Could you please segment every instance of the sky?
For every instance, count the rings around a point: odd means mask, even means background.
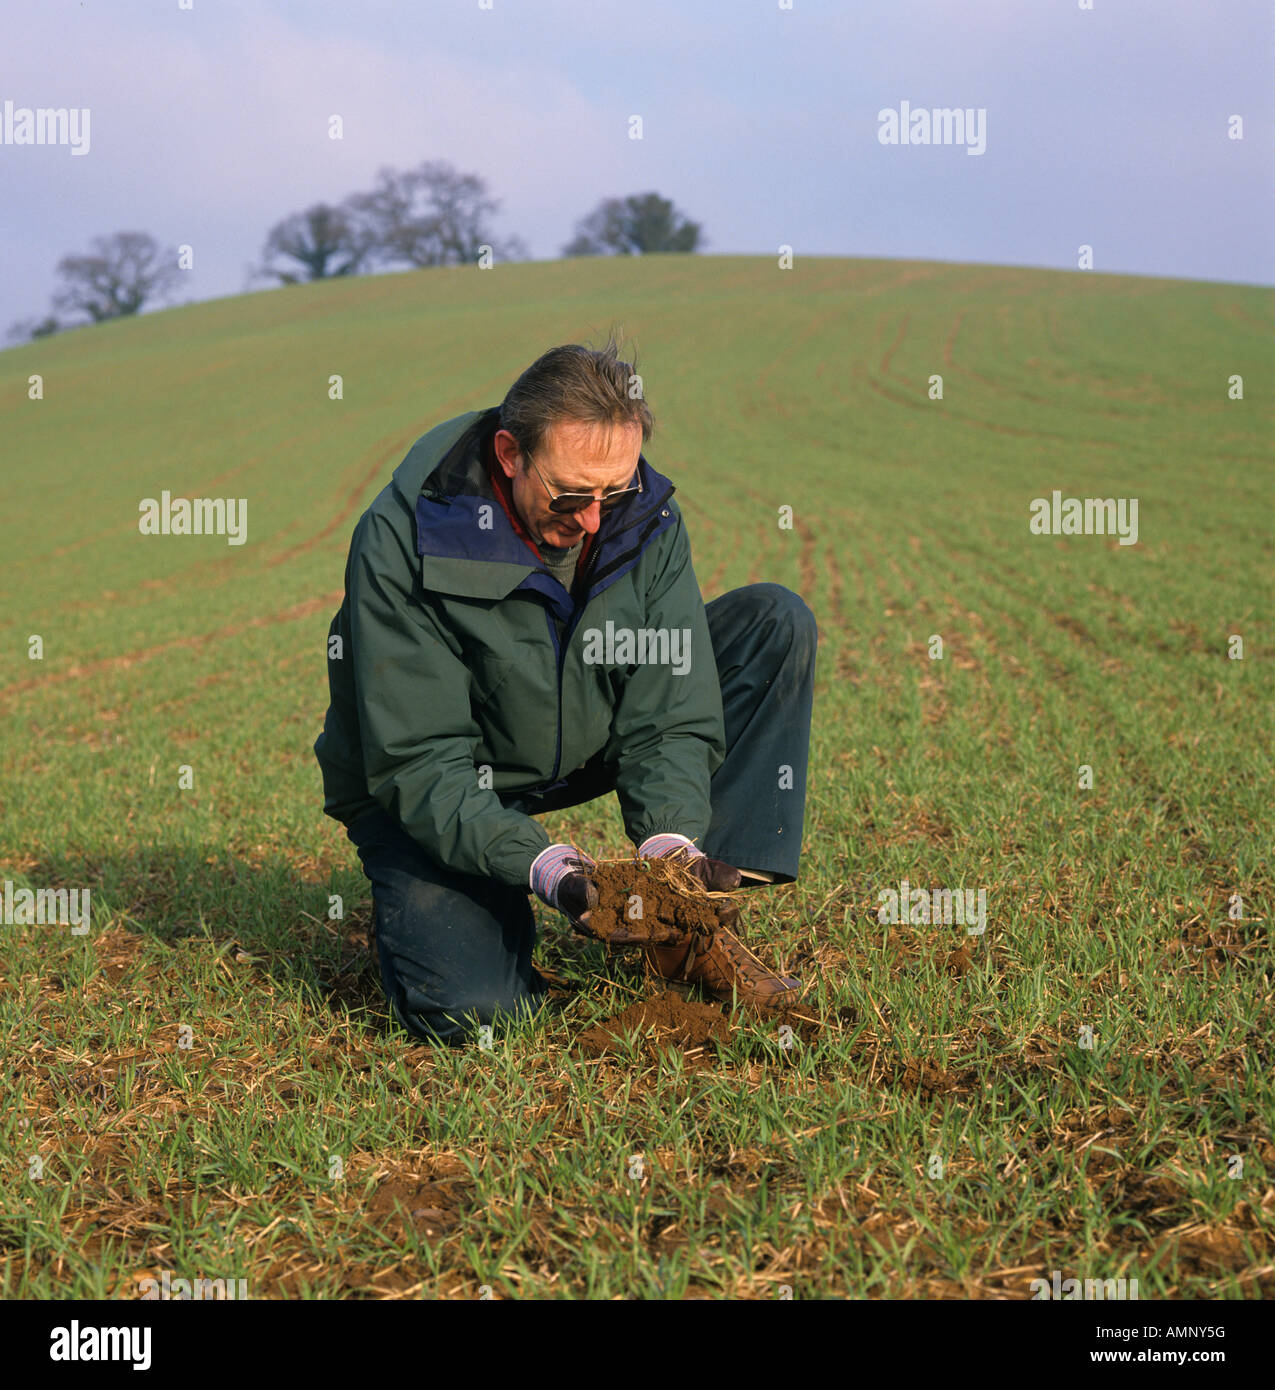
[[[601,199],[656,190],[704,229],[706,253],[886,257],[1076,269],[1080,246],[1091,246],[1093,270],[1275,285],[1275,4],[1261,0],[825,0],[167,0],[8,0],[0,58],[0,107],[89,109],[89,147],[0,143],[0,327],[47,312],[60,256],[88,250],[92,236],[136,229],[195,252],[173,303],[244,292],[270,226],[289,213],[369,187],[378,169],[441,160],[482,178],[500,205],[491,230],[521,236],[534,260],[554,258]],[[882,144],[882,111],[981,110],[983,144]],[[330,116],[341,116],[343,139],[329,138]],[[642,118],[642,140],[630,139],[632,116]]]

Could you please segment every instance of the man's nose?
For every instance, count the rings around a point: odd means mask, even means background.
[[[601,519],[601,513],[600,502],[596,500],[577,514],[581,525],[588,534],[594,534],[599,530]]]

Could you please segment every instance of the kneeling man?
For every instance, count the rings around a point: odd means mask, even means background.
[[[328,631],[330,706],[315,751],[323,772],[325,811],[345,825],[371,884],[382,982],[396,1018],[421,1039],[460,1041],[498,1016],[538,1009],[549,987],[531,961],[535,932],[531,892],[586,934],[596,897],[587,850],[553,842],[534,816],[616,792],[627,834],[643,858],[675,855],[713,891],[793,881],[799,870],[817,633],[813,615],[799,596],[774,583],[751,584],[703,604],[674,487],[641,454],[655,424],[645,399],[630,397],[632,370],[611,341],[600,351],[572,345],[551,349],[521,375],[498,406],[462,414],[419,438],[355,528],[348,556],[344,599]],[[768,1007],[791,1003],[801,986],[766,969],[737,939],[737,908],[722,898],[716,935],[643,948],[657,974]]]

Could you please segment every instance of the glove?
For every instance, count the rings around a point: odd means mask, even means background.
[[[533,892],[547,905],[564,913],[575,932],[597,939],[589,927],[588,914],[598,901],[597,890],[588,875],[597,864],[590,856],[568,844],[556,843],[549,846],[536,857],[531,866],[529,884]]]
[[[697,848],[689,838],[675,833],[661,833],[649,837],[638,846],[638,856],[645,859],[668,858],[679,863],[711,892],[730,892],[739,887],[742,880],[738,869],[722,861],[710,858]],[[737,929],[739,909],[732,900],[718,899],[713,902],[720,923],[723,927]]]

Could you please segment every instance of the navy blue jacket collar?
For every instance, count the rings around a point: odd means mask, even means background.
[[[486,469],[486,447],[499,427],[499,406],[480,412],[424,479],[415,506],[416,550],[422,561],[422,579],[428,589],[494,599],[520,588],[536,590],[568,614],[572,608],[563,590],[511,525]],[[637,471],[644,491],[604,516],[588,560],[586,602],[633,567],[644,549],[675,520],[668,502],[676,488],[640,455]]]

